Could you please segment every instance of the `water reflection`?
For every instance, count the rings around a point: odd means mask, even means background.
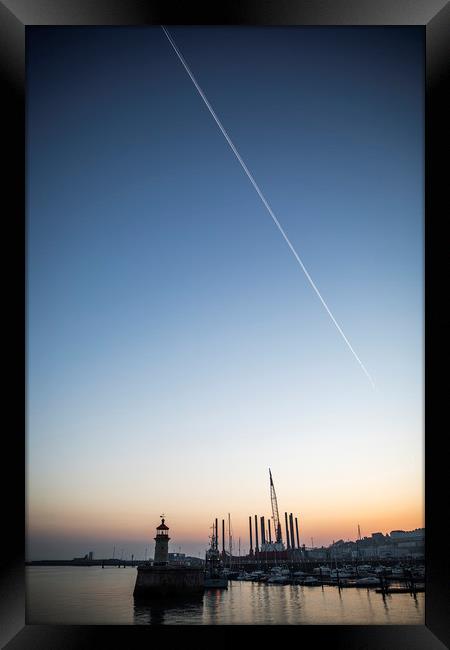
[[[161,603],[135,604],[134,613],[134,623],[155,625],[184,623],[213,625],[246,624],[322,624],[326,623],[357,624],[368,624],[419,623],[423,612],[423,598],[414,598],[409,595],[395,595],[377,594],[371,589],[338,589],[331,587],[321,589],[312,587],[269,585],[254,583],[236,582],[230,584],[228,590],[206,589],[202,598],[195,602],[189,601]]]
[[[366,592],[367,596],[368,612],[370,615],[370,621],[372,621],[374,617],[373,604],[371,598],[371,593],[369,588],[367,588]]]
[[[388,618],[389,618],[389,614],[388,599],[389,596],[385,593],[384,592],[380,595],[382,595],[382,599],[385,611]]]
[[[187,622],[198,623],[202,623],[203,603],[203,595],[197,597],[178,599],[150,600],[151,601],[134,600],[134,624],[147,624],[154,625],[183,623]]]
[[[43,570],[39,567],[29,567],[27,578],[27,619],[32,624],[73,624],[80,625],[103,624],[130,624],[157,625],[190,624],[200,625],[249,624],[311,624],[315,625],[332,624],[354,625],[359,624],[424,624],[425,593],[414,594],[404,593],[382,595],[371,589],[350,588],[340,590],[329,585],[323,588],[294,585],[275,585],[238,581],[229,583],[228,590],[207,590],[196,599],[145,602],[135,601],[132,596],[137,572],[126,569],[106,571],[96,567],[84,568],[67,567]]]
[[[204,614],[207,619],[207,624],[217,624],[219,621],[219,615],[221,611],[224,598],[224,592],[227,590],[219,589],[212,589],[205,589],[204,600]]]

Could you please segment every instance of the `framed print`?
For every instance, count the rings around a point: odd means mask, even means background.
[[[444,369],[441,317],[445,207],[445,146],[449,8],[444,0],[397,2],[238,2],[205,10],[201,5],[135,1],[88,2],[0,0],[4,121],[5,192],[9,208],[5,241],[16,245],[9,312],[19,316],[14,331],[21,352],[8,375],[11,392],[25,397],[15,410],[4,463],[14,470],[5,490],[7,547],[2,568],[2,642],[7,648],[94,647],[114,642],[129,648],[168,635],[222,633],[299,634],[299,641],[348,648],[443,648],[448,642],[448,565],[440,494],[445,494],[443,383],[437,378]]]

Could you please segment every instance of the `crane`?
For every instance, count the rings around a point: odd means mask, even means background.
[[[277,499],[274,485],[270,468],[269,467],[270,485],[270,490],[272,510],[272,516],[274,524],[275,537],[277,543],[282,543],[282,539],[281,526],[279,519],[279,515],[278,508]]]

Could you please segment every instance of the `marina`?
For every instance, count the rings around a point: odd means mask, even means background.
[[[225,529],[225,520],[222,518],[222,548],[219,552],[219,527],[217,518],[213,521],[209,547],[205,560],[205,583],[211,587],[226,588],[228,581],[264,583],[268,585],[298,585],[312,587],[320,586],[337,587],[339,591],[344,588],[373,588],[381,594],[408,593],[413,595],[424,591],[425,570],[422,553],[423,531],[412,531],[413,541],[406,541],[407,553],[399,560],[399,549],[405,548],[396,544],[396,539],[410,539],[405,531],[392,531],[393,539],[378,532],[371,536],[378,542],[383,542],[373,550],[361,536],[361,530],[358,523],[358,538],[355,543],[341,541],[325,549],[318,549],[322,559],[317,559],[317,550],[300,544],[298,517],[294,517],[293,513],[284,513],[285,529],[283,533],[276,492],[272,473],[269,467],[270,498],[272,517],[254,515],[248,518],[250,547],[248,554],[241,557],[239,540],[239,556],[233,555],[232,531],[230,515],[228,513],[228,551],[226,550]],[[380,558],[379,548],[383,548],[383,554]]]
[[[379,566],[370,566],[363,577],[358,577],[358,567],[346,567],[340,572],[325,571],[326,567],[320,567],[320,571],[315,570],[312,574],[305,571],[294,571],[286,567],[279,566],[264,570],[244,571],[229,571],[225,573],[229,580],[262,583],[269,585],[285,585],[322,586],[335,587],[339,589],[350,588],[370,588],[375,589],[377,593],[408,593],[413,594],[425,591],[425,574],[423,565],[413,568],[394,567],[403,571],[403,575],[392,575],[392,570],[384,566],[381,572]]]

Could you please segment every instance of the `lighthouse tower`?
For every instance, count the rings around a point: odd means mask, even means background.
[[[156,532],[155,542],[154,565],[166,565],[168,562],[168,543],[170,539],[168,535],[169,528],[165,524],[165,520],[162,515],[161,520],[161,524],[157,527]]]

